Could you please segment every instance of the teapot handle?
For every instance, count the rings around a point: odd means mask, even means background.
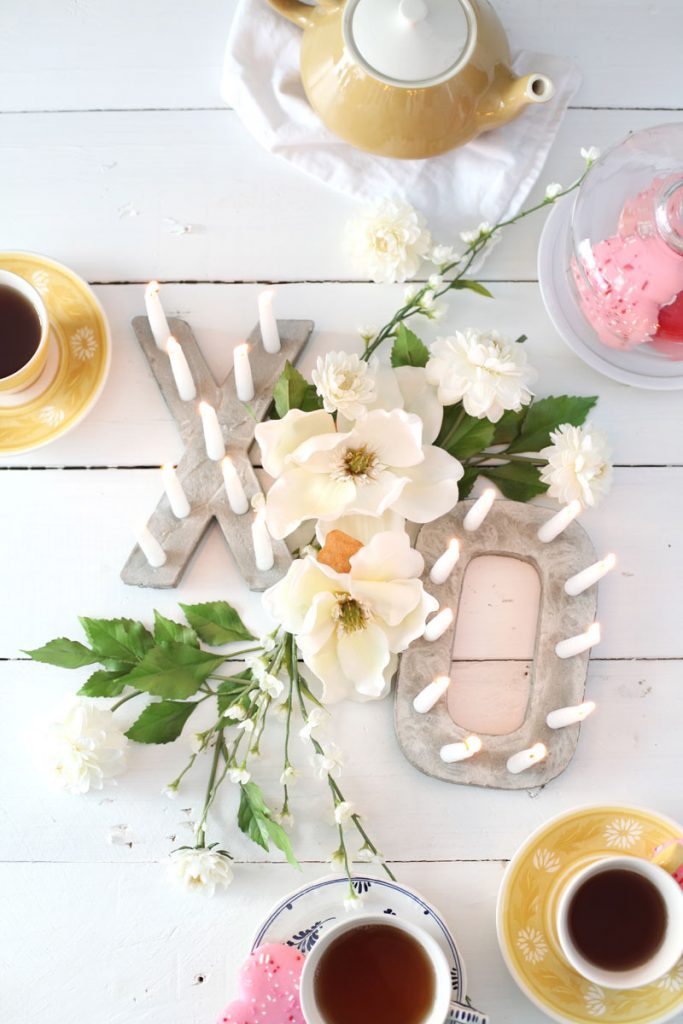
[[[314,14],[318,4],[312,5],[301,0],[267,0],[270,6],[277,12],[298,26],[304,29],[314,24]],[[338,4],[337,0],[318,0],[319,6],[326,8],[336,8]]]

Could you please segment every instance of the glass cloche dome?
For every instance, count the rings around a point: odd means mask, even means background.
[[[657,388],[683,388],[683,124],[669,124],[638,132],[608,151],[592,166],[576,195],[558,204],[548,221],[539,252],[539,274],[544,300],[555,325],[571,347],[588,362],[611,377],[641,386]]]

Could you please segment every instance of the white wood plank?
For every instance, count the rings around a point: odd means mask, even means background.
[[[128,0],[36,0],[30,7],[16,1],[4,4],[0,36],[0,102],[5,110],[214,106],[219,104],[222,57],[235,0],[202,0],[189,6],[177,0],[148,0],[143,6]],[[681,106],[678,42],[682,25],[679,0],[658,0],[648,5],[639,0],[602,0],[598,5],[585,0],[575,4],[552,0],[540,5],[534,0],[498,0],[496,7],[507,30],[512,47],[565,54],[574,57],[584,74],[584,83],[575,103],[592,106]]]
[[[35,647],[58,635],[74,635],[77,614],[108,617],[122,615],[148,619],[155,606],[167,615],[179,600],[189,602],[228,598],[245,614],[252,629],[265,630],[267,622],[257,595],[249,593],[237,575],[232,558],[216,528],[211,529],[177,591],[156,591],[126,587],[118,577],[130,549],[133,525],[144,519],[159,497],[159,474],[153,470],[78,472],[9,472],[0,474],[0,508],[17,510],[9,531],[4,529],[0,543],[0,563],[3,567],[3,613],[0,622],[0,657],[16,657],[21,649]],[[583,520],[599,552],[616,551],[619,567],[601,583],[599,615],[604,628],[604,640],[596,653],[601,657],[683,657],[676,598],[683,573],[683,549],[680,542],[680,524],[683,518],[683,468],[670,469],[617,469],[613,490],[600,508],[587,512]],[[488,657],[509,657],[509,651],[492,647]]]
[[[527,835],[549,817],[585,803],[614,801],[652,807],[675,818],[681,818],[678,781],[683,767],[679,725],[683,709],[679,662],[591,662],[588,693],[599,707],[584,725],[576,754],[567,771],[542,791],[510,792],[449,785],[418,773],[402,756],[395,740],[391,700],[367,705],[335,705],[324,734],[338,743],[344,752],[344,770],[340,782],[346,797],[354,802],[375,842],[401,875],[404,860],[434,861],[508,859]],[[80,797],[50,790],[40,759],[42,724],[59,717],[64,700],[88,671],[73,673],[28,663],[0,663],[0,687],[4,708],[0,729],[6,764],[13,768],[0,779],[0,861],[131,863],[163,862],[171,850],[192,840],[192,826],[201,808],[209,765],[204,758],[184,781],[178,799],[171,802],[160,790],[177,775],[189,756],[189,734],[210,724],[210,710],[204,705],[179,741],[162,747],[131,746],[127,773],[103,790]],[[302,773],[292,790],[294,848],[300,860],[325,862],[337,844],[327,786],[310,775],[308,752],[296,736],[291,757]],[[282,861],[278,852],[267,855],[239,833],[235,823],[237,788],[227,783],[210,819],[209,841],[221,841],[239,862]],[[261,760],[253,766],[254,775],[275,807],[279,799],[284,723],[273,720]],[[113,828],[125,825],[130,846],[108,842]],[[116,714],[126,724],[137,715],[132,701]],[[297,873],[290,869],[287,885],[297,886]],[[359,848],[350,833],[350,850]]]
[[[0,161],[4,173],[0,208],[3,224],[3,247],[28,249],[58,257],[92,281],[127,281],[154,278],[185,281],[314,280],[358,279],[343,245],[343,232],[355,203],[303,175],[261,149],[230,111],[141,112],[7,115],[1,118]],[[568,182],[581,171],[580,146],[608,146],[639,128],[681,118],[681,114],[656,111],[569,111],[534,194],[539,199],[548,181]],[[536,249],[543,218],[539,215],[509,231],[492,254],[483,274],[488,279],[535,279]],[[432,223],[433,234],[444,241],[457,241],[457,231],[480,222],[475,209],[467,224]],[[194,227],[190,234],[170,235],[165,217]]]
[[[271,906],[297,884],[319,877],[320,868],[308,867],[300,879],[294,879],[290,870],[273,866],[244,868],[228,893],[209,902],[170,890],[162,872],[155,865],[18,865],[0,865],[0,904],[6,926],[0,939],[0,958],[7,967],[2,996],[4,1019],[23,1024],[69,1024],[86,1019],[95,1024],[207,1024],[236,994],[236,974],[249,949],[249,938]],[[494,925],[495,901],[503,866],[497,863],[473,864],[401,865],[400,881],[420,890],[448,921],[466,964],[469,994],[499,1024],[543,1024],[548,1019],[526,1000],[510,977],[497,950]]]
[[[459,326],[494,327],[515,338],[525,332],[530,362],[539,370],[538,395],[570,393],[601,396],[592,419],[609,434],[615,461],[621,464],[683,464],[683,406],[677,393],[639,391],[605,379],[583,364],[563,343],[548,321],[536,284],[492,284],[495,302],[464,292],[450,301],[449,317],[438,325],[420,323],[416,328],[428,341]],[[139,286],[98,286],[96,290],[110,319],[113,337],[113,360],[110,378],[101,399],[87,419],[69,436],[34,452],[0,460],[0,466],[104,466],[156,465],[179,458],[182,450],[178,433],[135,341],[129,318],[144,311],[143,288]],[[279,316],[313,318],[317,328],[299,364],[309,375],[318,355],[328,350],[361,348],[357,332],[359,325],[384,323],[401,304],[402,287],[355,284],[299,285],[280,286],[276,307]],[[167,312],[188,318],[216,377],[221,379],[229,368],[232,350],[255,325],[258,286],[167,285],[162,292]],[[0,475],[0,489],[10,485]]]

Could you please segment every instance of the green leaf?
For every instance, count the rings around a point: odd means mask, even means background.
[[[246,628],[236,610],[228,603],[224,601],[211,602],[191,605],[180,604],[190,624],[204,642],[213,646],[221,646],[225,644],[256,639]]]
[[[551,443],[550,432],[567,423],[576,426],[581,425],[597,401],[597,396],[580,397],[574,396],[557,396],[536,401],[529,407],[523,422],[521,432],[508,448],[511,453],[537,452]]]
[[[538,495],[545,493],[548,486],[540,481],[538,467],[531,463],[510,462],[504,465],[490,467],[486,466],[478,467],[480,474],[496,484],[505,497],[516,501],[525,502]]]
[[[125,684],[163,698],[185,699],[193,695],[199,687],[225,660],[222,656],[209,653],[187,645],[175,643],[166,643],[162,646],[152,648],[135,668],[124,678]]]
[[[429,359],[429,350],[417,336],[402,323],[397,328],[396,337],[391,352],[391,367],[410,366],[425,367]]]
[[[524,419],[528,410],[524,408],[519,411],[509,410],[505,411],[500,419],[495,425],[495,431],[493,441],[494,445],[510,444],[519,434]]]
[[[300,409],[307,412],[322,408],[322,400],[315,389],[288,360],[273,390],[274,403],[278,417],[282,418],[292,409]]]
[[[493,295],[484,285],[477,281],[460,279],[451,283],[450,288],[454,290],[470,290],[484,297],[493,298]]]
[[[171,742],[179,737],[185,724],[197,705],[195,701],[182,701],[164,700],[159,703],[154,703],[145,708],[137,719],[127,731],[125,735],[131,740],[141,743],[163,744]]]
[[[245,688],[253,686],[253,678],[250,670],[242,673],[232,676],[220,683],[217,689],[217,702],[219,714],[223,715],[226,710],[230,707],[243,695]]]
[[[492,444],[495,431],[495,427],[489,420],[476,418],[462,413],[459,406],[453,406],[457,411],[455,422],[444,436],[444,442],[441,446],[452,455],[461,460],[465,459],[479,453]],[[444,430],[442,425],[442,435]]]
[[[79,695],[91,697],[114,697],[120,695],[126,685],[122,677],[126,674],[127,668],[124,672],[118,671],[109,671],[99,670],[93,673],[78,692]]]
[[[324,708],[323,704],[312,692],[303,677],[299,675],[298,680],[298,685],[301,692],[305,697],[320,708]]]
[[[123,618],[109,620],[80,617],[81,624],[95,652],[102,658],[112,659],[129,664],[136,664],[153,645],[154,641],[150,633],[140,622]]]
[[[59,638],[49,642],[40,648],[23,652],[35,661],[53,665],[60,667],[72,669],[96,663],[100,660],[97,654],[81,643],[65,638]]]
[[[296,868],[300,866],[293,853],[289,838],[283,828],[272,819],[270,811],[266,804],[260,787],[255,782],[251,781],[240,786],[240,803],[238,811],[238,825],[241,831],[267,852],[270,848],[270,841],[285,854],[290,864]]]
[[[199,646],[199,639],[196,632],[192,627],[181,624],[167,618],[155,609],[154,614],[155,621],[154,634],[155,643],[159,644],[172,642],[185,644],[197,647]]]
[[[458,483],[459,495],[460,500],[467,498],[470,494],[473,487],[479,475],[480,471],[478,467],[467,467],[462,478]]]

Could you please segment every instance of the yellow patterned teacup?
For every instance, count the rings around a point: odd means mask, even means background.
[[[605,988],[622,990],[638,988],[651,984],[671,970],[683,955],[683,891],[675,879],[666,869],[651,861],[633,855],[609,856],[600,857],[588,864],[578,862],[576,870],[567,877],[559,895],[555,911],[555,925],[561,950],[569,965],[589,982]],[[645,878],[661,897],[662,909],[665,914],[662,939],[643,962],[622,970],[600,966],[587,957],[575,940],[570,922],[571,908],[575,897],[583,890],[586,909],[597,906],[592,891],[585,887],[600,875],[612,871],[627,872]],[[621,899],[613,914],[599,913],[600,920],[595,922],[589,929],[594,941],[597,935],[602,945],[601,923],[612,917],[612,926],[622,915],[622,908],[628,905]],[[620,923],[622,933],[631,927],[632,914],[626,913]],[[607,902],[601,910],[607,910]]]
[[[12,394],[23,391],[34,383],[44,370],[47,361],[50,325],[46,308],[38,292],[23,277],[8,271],[0,270],[0,286],[13,290],[30,304],[38,317],[40,334],[37,346],[28,361],[8,376],[0,377],[0,394]],[[0,322],[0,345],[3,337],[2,325]]]

